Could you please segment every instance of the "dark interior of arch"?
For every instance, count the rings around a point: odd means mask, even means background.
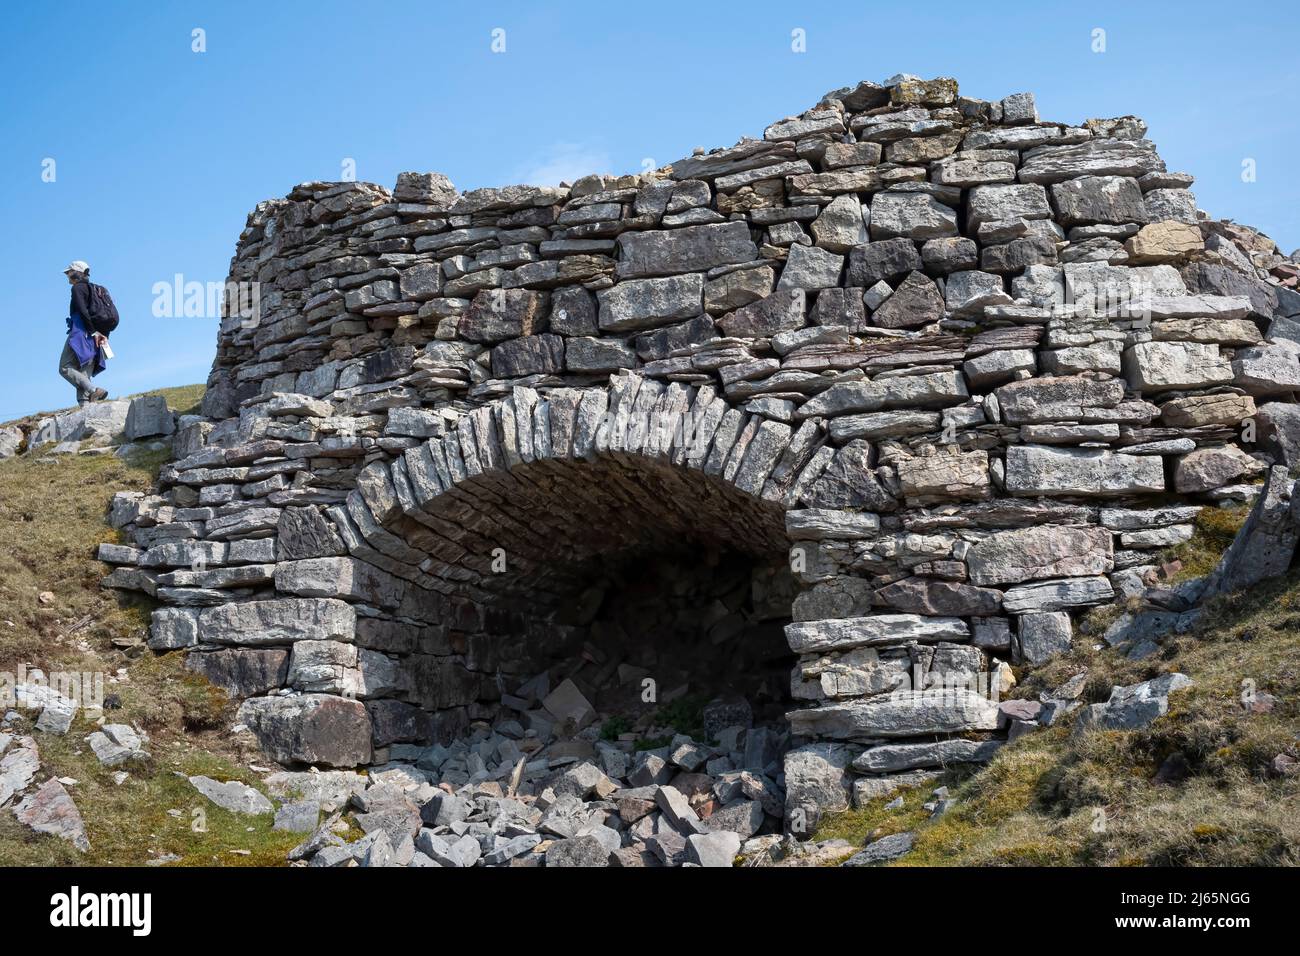
[[[540,460],[470,479],[439,499],[431,511],[434,521],[445,520],[475,532],[477,544],[450,554],[436,545],[429,545],[433,557],[458,566],[466,594],[489,597],[496,608],[536,613],[542,609],[559,610],[604,570],[610,556],[669,552],[685,547],[724,548],[757,558],[783,557],[788,548],[781,505],[745,494],[717,476],[636,456],[602,455],[593,460]]]
[[[600,714],[639,719],[648,727],[665,706],[682,701],[679,713],[695,711],[707,700],[745,700],[756,721],[778,720],[789,707],[792,656],[783,632],[797,588],[788,566],[788,547],[781,506],[747,495],[715,476],[634,457],[603,456],[593,461],[539,461],[469,480],[433,509],[434,516],[471,526],[504,550],[504,567],[467,552],[460,563],[474,573],[464,584],[484,628],[470,639],[469,664],[484,677],[482,700],[511,700],[521,693],[541,695],[570,678]]]

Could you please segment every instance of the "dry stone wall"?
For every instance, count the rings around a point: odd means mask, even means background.
[[[1253,498],[1266,467],[1300,458],[1300,300],[1296,262],[1258,232],[1198,212],[1187,174],[1168,171],[1135,116],[1066,125],[1040,120],[1029,93],[990,103],[961,96],[953,79],[900,78],[848,88],[730,148],[695,154],[645,176],[590,176],[564,187],[515,186],[459,192],[439,173],[403,173],[392,191],[370,183],[307,183],[254,209],[236,247],[230,281],[259,284],[260,314],[224,319],[201,416],[182,420],[156,495],[117,495],[111,517],[135,544],[106,547],[110,584],[157,597],[149,642],[158,651],[185,649],[192,667],[246,699],[239,713],[276,760],[347,767],[388,758],[392,747],[444,739],[473,720],[538,709],[526,686],[536,649],[572,636],[565,611],[604,559],[697,542],[765,557],[785,553],[801,586],[786,633],[795,666],[784,784],[791,815],[846,805],[942,762],[985,759],[1023,715],[998,706],[1017,665],[1035,665],[1070,646],[1074,619],[1091,607],[1130,597],[1162,609],[1176,628],[1195,596],[1157,580],[1161,551],[1190,538],[1199,509]],[[1160,633],[1107,635],[1145,654]]]

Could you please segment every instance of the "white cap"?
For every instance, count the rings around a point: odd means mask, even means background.
[[[66,273],[89,273],[90,267],[87,262],[80,260],[73,260],[64,271]]]

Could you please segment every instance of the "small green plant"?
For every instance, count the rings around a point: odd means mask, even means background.
[[[624,734],[630,732],[633,728],[633,721],[625,715],[618,715],[608,719],[602,724],[600,735],[602,740],[615,741]]]

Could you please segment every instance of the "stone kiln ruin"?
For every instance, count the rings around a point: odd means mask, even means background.
[[[719,693],[757,694],[759,685],[723,686],[766,667],[794,668],[771,703],[787,708],[792,747],[784,758],[787,813],[841,806],[943,762],[987,759],[1010,722],[995,701],[1014,679],[1010,665],[1039,663],[1070,645],[1073,619],[1094,606],[1133,596],[1175,613],[1189,604],[1153,576],[1162,550],[1189,538],[1198,508],[1254,497],[1268,463],[1294,463],[1300,315],[1294,264],[1257,232],[1198,213],[1187,175],[1168,171],[1134,116],[1069,125],[1041,122],[1029,94],[990,103],[959,96],[954,80],[904,78],[846,89],[728,149],[699,152],[645,176],[587,177],[566,188],[518,186],[458,193],[443,175],[402,173],[393,191],[368,183],[308,183],[256,208],[238,242],[230,281],[260,283],[260,315],[223,321],[202,417],[184,421],[156,495],[117,495],[111,519],[134,539],[107,583],[156,596],[150,646],[188,651],[190,666],[245,699],[239,714],[277,761],[345,767],[387,760],[395,745],[445,740],[473,721],[537,710],[539,668],[586,659],[585,676],[619,683],[656,676],[655,635],[684,619]],[[609,599],[611,568],[628,586],[657,581],[665,600]],[[1142,652],[1161,635],[1120,630],[1109,636]]]

